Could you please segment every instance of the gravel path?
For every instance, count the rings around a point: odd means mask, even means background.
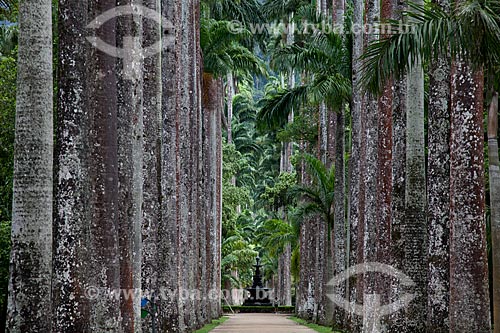
[[[304,326],[298,324],[287,318],[289,315],[273,314],[267,314],[249,313],[247,314],[239,314],[229,315],[230,318],[210,332],[213,333],[226,332],[235,333],[317,333],[317,332]]]

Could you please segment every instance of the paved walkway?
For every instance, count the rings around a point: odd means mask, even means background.
[[[213,333],[227,332],[234,333],[317,333],[317,332],[304,326],[298,324],[287,318],[290,315],[278,314],[269,314],[265,313],[261,314],[255,313],[250,313],[246,314],[239,314],[229,315],[230,318],[210,332]]]

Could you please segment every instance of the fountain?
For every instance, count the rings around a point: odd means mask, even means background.
[[[263,266],[260,263],[260,259],[258,256],[256,259],[256,265],[252,265],[255,267],[255,273],[253,277],[253,284],[251,288],[245,288],[251,295],[244,301],[243,306],[273,306],[269,298],[269,291],[270,289],[263,286],[261,273],[259,269]]]

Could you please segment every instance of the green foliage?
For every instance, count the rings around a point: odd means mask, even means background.
[[[17,47],[18,39],[18,26],[0,26],[0,58],[9,57],[15,57],[15,51]]]
[[[316,332],[325,333],[329,333],[336,332],[338,331],[333,331],[332,328],[308,322],[308,321],[301,319],[297,317],[289,317],[289,318],[297,323],[308,327],[316,331]]]
[[[301,114],[295,116],[292,122],[287,123],[282,130],[278,131],[277,139],[283,142],[297,142],[304,141],[313,143],[317,142],[318,136],[318,124],[317,113],[308,109]]]
[[[400,22],[393,20],[388,21],[393,33],[388,37],[370,44],[362,57],[363,63],[363,70],[362,83],[368,90],[378,93],[383,85],[392,74],[398,78],[414,64],[416,59],[420,58],[429,60],[441,56],[449,56],[456,57],[457,55],[472,62],[476,66],[486,66],[492,69],[500,63],[500,14],[500,2],[496,0],[475,0],[462,2],[449,14],[438,6],[428,4],[424,6],[410,3],[411,11],[403,12],[404,20]]]
[[[18,9],[18,1],[16,0],[0,0],[0,20],[5,20],[13,22],[17,21]]]
[[[200,329],[195,331],[194,333],[207,333],[211,331],[229,319],[230,318],[225,316],[218,319],[214,319],[211,323],[206,325]]]
[[[276,183],[272,186],[266,186],[265,192],[260,196],[263,200],[267,201],[268,205],[276,210],[289,204],[291,200],[289,195],[289,191],[292,187],[296,185],[296,180],[297,176],[295,172],[290,173],[284,172],[279,175]]]
[[[305,153],[302,157],[306,167],[306,171],[311,178],[312,184],[308,185],[296,185],[292,190],[292,195],[298,198],[301,198],[301,202],[295,214],[295,218],[302,220],[308,216],[320,215],[330,228],[333,226],[333,210],[335,174],[335,170],[333,164],[329,170],[320,160],[313,156]]]
[[[0,225],[0,309],[3,309],[6,305],[8,281],[9,279],[9,266],[11,243],[10,239],[11,235],[11,223],[7,221],[8,222],[1,222]]]
[[[219,21],[212,19],[202,19],[200,31],[201,48],[203,53],[204,69],[205,73],[210,73],[216,76],[224,76],[231,72],[240,72],[245,74],[254,73],[262,75],[266,74],[263,62],[241,43],[251,38],[251,32],[242,27],[239,32],[232,29],[232,23],[228,21]]]
[[[298,238],[293,227],[285,221],[278,219],[273,219],[265,221],[259,228],[258,236],[261,246],[267,249],[271,256],[277,256],[284,252],[285,246],[289,244],[294,248],[297,244]]]
[[[15,121],[16,79],[17,72],[16,61],[14,55],[11,57],[0,57],[0,76],[2,79],[2,84],[0,84],[0,220],[11,220],[12,191],[14,140]]]

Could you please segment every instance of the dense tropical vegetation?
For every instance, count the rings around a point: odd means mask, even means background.
[[[252,284],[256,256],[262,258],[264,280],[281,306],[294,306],[298,318],[348,332],[407,332],[500,333],[500,189],[498,141],[498,92],[500,88],[500,3],[496,0],[375,1],[327,0],[151,0],[118,2],[109,0],[0,0],[0,332],[191,332],[222,316],[223,305],[242,305],[244,289]],[[409,286],[388,275],[394,270],[338,277],[366,262],[388,265],[412,281]],[[130,11],[95,21],[96,17],[116,7]],[[397,310],[380,315],[376,307],[392,303]],[[409,304],[396,305],[404,294],[413,296]],[[338,299],[360,306],[349,308]]]

